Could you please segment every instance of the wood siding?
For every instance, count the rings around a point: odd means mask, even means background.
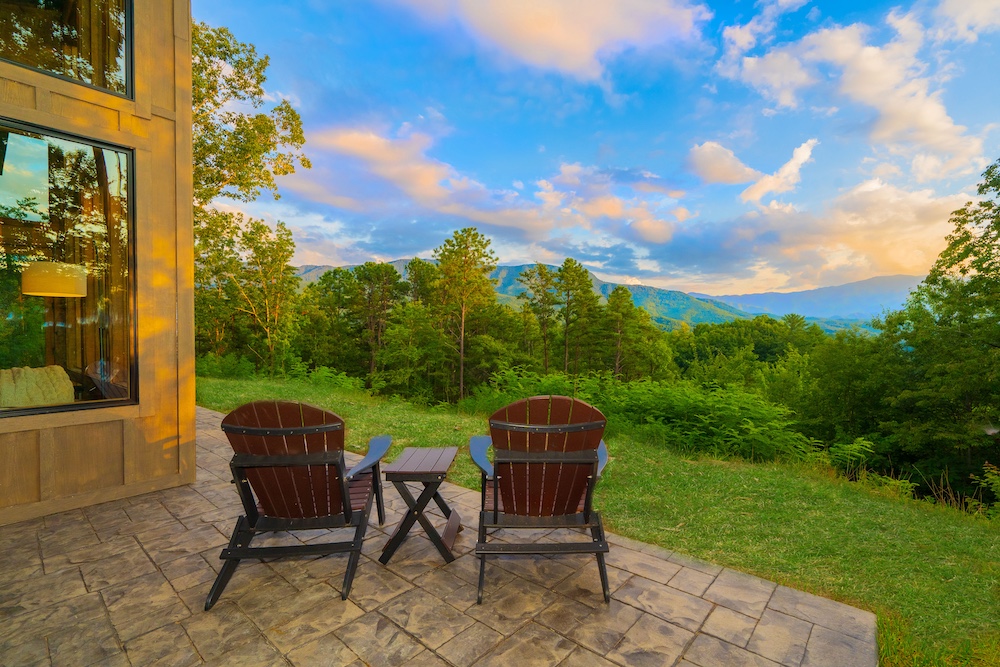
[[[134,2],[134,100],[0,61],[0,116],[57,131],[131,148],[136,153],[133,191],[138,378],[139,405],[0,418],[0,525],[110,500],[193,482],[195,465],[191,107],[190,0],[143,0]]]

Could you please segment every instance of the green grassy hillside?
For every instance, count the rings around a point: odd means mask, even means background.
[[[915,501],[893,499],[835,477],[830,470],[705,459],[691,460],[664,447],[623,434],[608,439],[611,461],[598,488],[596,503],[614,532],[877,612],[882,666],[894,667],[933,665],[1000,665],[1000,522],[990,522]],[[457,446],[463,448],[449,477],[457,483],[477,489],[478,477],[465,448],[469,436],[485,432],[485,416],[462,414],[452,408],[427,409],[307,381],[253,380],[197,379],[197,403],[224,412],[257,397],[302,400],[335,410],[348,421],[347,446],[359,450],[370,436],[388,432],[394,436],[393,457],[404,446]]]

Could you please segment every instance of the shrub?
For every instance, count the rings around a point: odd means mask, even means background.
[[[364,383],[362,379],[348,376],[342,372],[336,371],[325,366],[318,366],[308,374],[310,382],[321,384],[333,388],[351,389],[360,391],[364,390]]]
[[[984,464],[984,471],[982,476],[972,475],[972,478],[982,490],[992,493],[994,500],[992,504],[986,505],[986,516],[992,519],[996,519],[1000,518],[1000,468],[988,462]]]
[[[620,382],[605,374],[571,377],[561,374],[538,375],[534,373],[513,370],[496,374],[489,385],[478,387],[471,397],[461,403],[462,409],[471,412],[490,413],[511,402],[532,395],[559,394],[577,397],[594,405],[607,416],[609,432],[626,431],[650,441],[688,453],[702,453],[725,457],[738,457],[749,460],[801,459],[814,449],[813,442],[793,429],[791,417],[787,409],[770,403],[759,396],[736,388],[706,388],[687,382],[671,384],[653,381]]]
[[[868,439],[859,437],[850,443],[835,443],[829,447],[829,457],[832,465],[847,478],[852,480],[857,479],[859,472],[864,469],[867,462],[874,451],[874,444]]]
[[[255,366],[250,360],[232,353],[220,356],[211,353],[196,358],[195,366],[196,376],[229,379],[249,379],[255,376]]]

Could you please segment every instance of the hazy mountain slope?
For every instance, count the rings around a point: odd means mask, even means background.
[[[743,311],[756,314],[765,313],[779,317],[788,313],[796,313],[809,317],[860,320],[867,320],[882,313],[886,309],[897,309],[905,302],[908,295],[922,280],[923,276],[894,275],[878,277],[842,285],[788,293],[771,292],[754,294],[711,296],[696,294],[695,296],[723,302]]]

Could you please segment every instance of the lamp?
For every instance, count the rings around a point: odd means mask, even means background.
[[[62,297],[87,297],[87,270],[85,266],[60,262],[42,261],[36,261],[27,265],[22,273],[22,290],[23,295]]]

